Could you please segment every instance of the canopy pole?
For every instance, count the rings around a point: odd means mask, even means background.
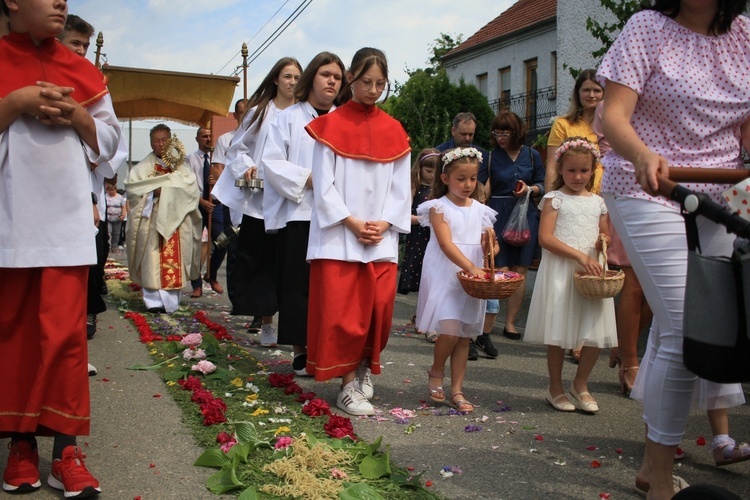
[[[248,51],[247,44],[243,43],[241,52],[243,60],[242,66],[243,70],[243,100],[247,100],[247,69],[248,65],[247,61],[248,55]]]

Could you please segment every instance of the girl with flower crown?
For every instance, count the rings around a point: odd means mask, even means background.
[[[486,231],[492,228],[497,212],[477,200],[478,170],[483,156],[476,148],[457,148],[445,152],[441,159],[442,170],[433,183],[431,199],[416,208],[421,223],[431,228],[431,237],[424,256],[417,312],[417,328],[421,331],[436,331],[439,335],[435,344],[432,367],[428,371],[428,391],[430,399],[435,402],[443,402],[447,399],[442,385],[445,363],[450,357],[451,375],[451,389],[450,404],[461,412],[473,412],[474,406],[463,396],[462,385],[466,370],[470,339],[481,334],[486,306],[486,301],[470,297],[463,291],[456,274],[460,270],[477,277],[484,277],[483,256],[491,250],[494,257],[499,251],[497,240],[488,237]]]
[[[543,196],[539,235],[543,253],[532,296],[524,338],[525,342],[545,344],[547,348],[547,363],[550,380],[545,400],[558,411],[573,411],[578,408],[587,413],[595,413],[600,409],[588,391],[587,382],[602,349],[617,345],[613,299],[592,300],[584,297],[575,289],[573,274],[577,271],[598,275],[603,271],[595,256],[600,247],[600,235],[608,240],[606,218],[607,209],[602,198],[589,192],[594,182],[594,173],[599,157],[597,145],[582,137],[572,137],[565,140],[556,151],[557,177],[552,191]],[[565,395],[562,378],[565,349],[583,346],[574,380],[568,389],[573,402]]]

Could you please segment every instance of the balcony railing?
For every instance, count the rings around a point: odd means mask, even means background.
[[[548,87],[536,91],[513,95],[506,99],[497,99],[488,102],[496,114],[501,111],[508,110],[513,112],[523,119],[527,127],[531,131],[548,128],[556,114],[556,87]]]

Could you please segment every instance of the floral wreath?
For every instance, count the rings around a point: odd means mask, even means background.
[[[178,135],[174,134],[167,142],[161,158],[162,161],[169,170],[173,172],[181,165],[185,162],[186,156],[184,145],[177,136]]]
[[[571,149],[582,149],[592,154],[597,161],[599,161],[601,156],[598,146],[584,137],[577,136],[566,139],[559,147],[555,153],[555,158],[558,163],[562,156]]]
[[[443,154],[442,160],[443,166],[443,170],[447,166],[454,161],[464,157],[476,157],[480,164],[482,161],[482,153],[478,149],[471,147],[466,148],[462,148],[458,147],[447,152]]]

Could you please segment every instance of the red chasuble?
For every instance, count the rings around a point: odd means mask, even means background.
[[[54,38],[45,39],[37,48],[27,33],[11,33],[0,39],[0,98],[3,98],[13,91],[28,86],[35,85],[37,81],[43,81],[60,86],[69,86],[75,89],[71,96],[77,102],[83,106],[87,106],[95,102],[108,93],[103,75],[91,62],[69,50]]]
[[[353,159],[360,159],[384,163],[390,163],[408,154],[411,150],[408,136],[400,123],[376,106],[366,106],[351,100],[332,112],[317,118],[305,126],[306,130],[315,140],[328,146],[338,155]]]

